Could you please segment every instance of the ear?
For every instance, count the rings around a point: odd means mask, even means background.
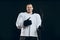
[[[32,8],[33,10],[33,7]]]

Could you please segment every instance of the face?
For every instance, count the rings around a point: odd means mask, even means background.
[[[27,12],[30,13],[33,11],[33,7],[30,3],[30,5],[27,5],[26,8]]]

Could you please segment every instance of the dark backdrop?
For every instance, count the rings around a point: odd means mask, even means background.
[[[17,29],[15,25],[16,20],[19,13],[20,12],[21,12],[25,11],[25,7],[27,3],[32,3],[34,6],[34,12],[36,12],[40,14],[42,18],[43,23],[42,24],[43,30],[41,32],[41,39],[44,40],[59,40],[60,38],[59,39],[60,35],[60,24],[59,26],[60,21],[59,17],[60,17],[59,15],[60,11],[59,13],[60,9],[60,1],[50,1],[52,0],[47,1],[33,0],[35,1],[21,0],[0,0],[0,40],[18,40],[19,38],[19,34],[20,30]]]

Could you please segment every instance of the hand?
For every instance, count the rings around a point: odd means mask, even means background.
[[[25,20],[23,24],[24,26],[28,26],[32,24],[32,21],[28,19],[32,18],[30,17],[26,20]]]

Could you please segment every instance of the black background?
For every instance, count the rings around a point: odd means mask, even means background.
[[[59,40],[60,38],[60,24],[59,26],[60,22],[60,17],[59,19],[60,15],[60,1],[55,1],[51,0],[47,1],[49,0],[46,1],[42,0],[43,1],[39,0],[33,0],[35,1],[29,0],[30,1],[26,0],[0,0],[0,40],[18,40],[19,38],[19,32],[20,32],[16,27],[15,25],[17,17],[19,13],[20,12],[24,12],[25,10],[25,8],[26,4],[31,3],[33,4],[34,8],[34,12],[36,12],[40,14],[43,19],[42,18],[43,22],[42,24],[43,30],[41,32],[41,40]]]

